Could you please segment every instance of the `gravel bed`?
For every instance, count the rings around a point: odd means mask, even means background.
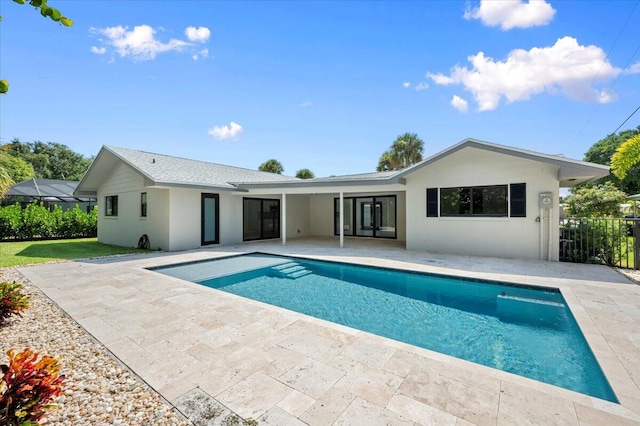
[[[638,284],[640,284],[640,270],[629,269],[619,268],[615,268],[618,272],[624,275],[632,281],[633,281]]]
[[[63,312],[14,268],[0,268],[0,281],[16,282],[24,284],[24,293],[30,296],[30,306],[21,317],[12,317],[0,326],[0,363],[7,363],[6,351],[10,348],[18,350],[28,347],[35,351],[61,359],[61,373],[65,375],[64,394],[55,400],[59,408],[49,412],[43,424],[50,425],[186,425],[192,424],[179,414],[152,389],[116,360],[105,347],[92,338],[72,319]]]

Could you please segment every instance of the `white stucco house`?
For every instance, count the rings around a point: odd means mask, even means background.
[[[383,238],[404,241],[407,249],[473,255],[558,260],[559,232],[558,202],[560,187],[569,187],[610,174],[606,166],[471,139],[467,139],[404,170],[302,180],[258,171],[109,146],[102,148],[76,189],[76,196],[97,197],[99,207],[98,240],[105,243],[134,247],[142,234],[148,235],[151,247],[169,251],[185,250],[216,244],[233,244],[252,240],[280,238],[285,245],[288,239],[306,236],[335,237],[337,247],[343,246],[345,237]]]

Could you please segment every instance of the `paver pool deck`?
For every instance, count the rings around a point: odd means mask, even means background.
[[[340,250],[335,239],[299,239],[282,246],[279,241],[251,243],[182,252],[75,261],[20,268],[21,272],[141,378],[177,407],[190,395],[211,398],[242,417],[256,419],[260,424],[299,425],[361,424],[372,425],[454,424],[458,425],[535,424],[640,424],[640,287],[612,269],[604,266],[446,255],[408,251],[395,242],[348,239]],[[256,251],[395,268],[559,288],[583,332],[621,404],[616,404],[434,352],[150,271],[145,268]]]

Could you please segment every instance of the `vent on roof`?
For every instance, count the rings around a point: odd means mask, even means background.
[[[155,163],[155,159],[154,157],[151,161],[151,163]]]

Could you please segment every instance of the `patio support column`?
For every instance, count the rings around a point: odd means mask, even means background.
[[[282,241],[282,245],[286,245],[287,237],[286,238],[287,233],[286,222],[287,224],[286,207],[286,194],[282,192],[282,212],[281,225]]]
[[[339,226],[340,244],[340,248],[343,248],[344,244],[344,227],[343,206],[343,192],[341,191],[339,195]]]

